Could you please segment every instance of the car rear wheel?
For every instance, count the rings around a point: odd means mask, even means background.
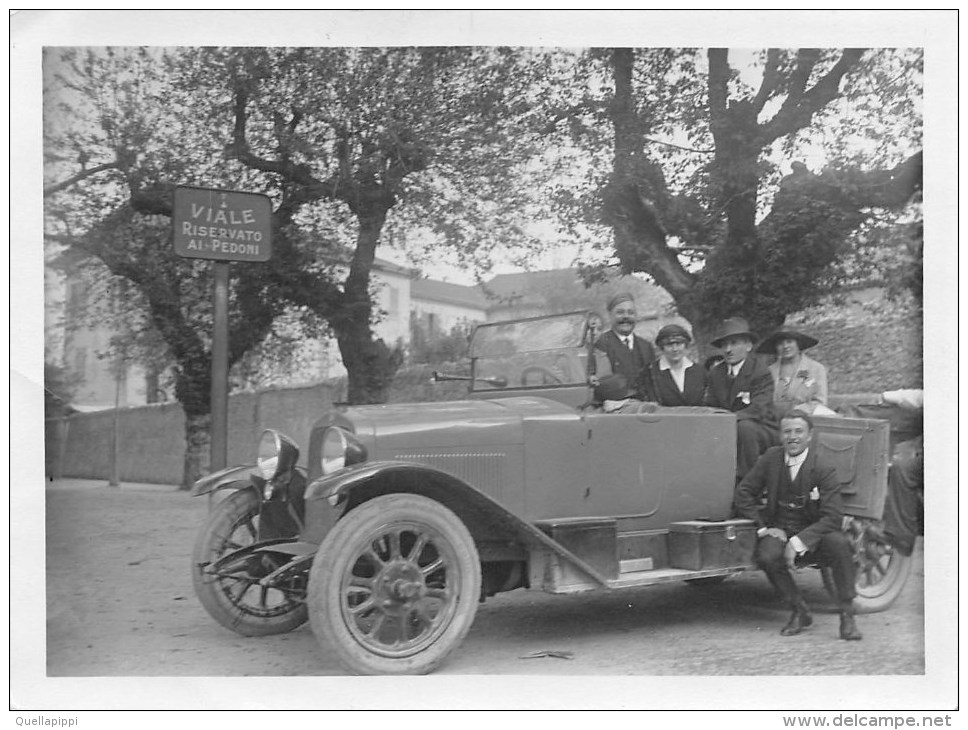
[[[242,489],[228,496],[213,507],[208,521],[199,534],[194,549],[192,563],[193,582],[196,594],[205,609],[221,625],[245,636],[260,636],[289,632],[307,621],[307,612],[301,591],[259,586],[258,579],[278,566],[271,555],[254,555],[213,574],[209,566],[227,553],[255,543],[258,532],[260,499],[253,489]]]
[[[324,650],[333,650],[345,666],[357,674],[424,674],[434,670],[463,641],[474,619],[481,590],[481,568],[474,540],[458,516],[436,501],[413,494],[392,494],[375,498],[353,509],[340,520],[320,545],[310,573],[308,600],[311,625]]]
[[[854,601],[855,609],[861,613],[872,613],[885,610],[898,598],[906,582],[912,568],[912,558],[896,549],[882,529],[881,523],[866,519],[854,518],[848,529],[848,536],[854,548],[854,559],[857,570],[855,586],[857,595]],[[824,587],[831,596],[836,598],[836,590],[831,569],[824,567],[822,573]]]

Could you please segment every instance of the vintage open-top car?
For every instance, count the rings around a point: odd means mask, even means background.
[[[750,521],[729,519],[734,487],[736,422],[733,413],[702,407],[643,408],[641,412],[606,414],[592,402],[591,345],[595,332],[585,311],[477,326],[470,344],[470,374],[437,376],[468,381],[467,400],[332,408],[312,427],[306,468],[297,465],[300,450],[290,438],[272,429],[261,436],[255,465],[232,467],[202,478],[193,493],[230,492],[215,503],[196,543],[192,567],[197,596],[211,615],[223,625],[247,636],[286,632],[309,620],[325,652],[332,651],[351,672],[373,674],[432,672],[461,642],[472,624],[478,603],[488,596],[522,587],[556,593],[618,589],[670,581],[714,582],[751,568],[755,533]],[[895,551],[879,525],[886,493],[888,425],[875,419],[816,418],[815,446],[836,469],[850,517],[844,523],[856,546],[858,611],[883,610],[896,598],[910,571],[910,557]]]

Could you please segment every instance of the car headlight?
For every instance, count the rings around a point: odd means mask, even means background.
[[[286,436],[274,430],[265,430],[260,438],[256,463],[264,479],[271,480],[277,476],[290,470],[296,465],[299,455],[299,451],[294,441]]]
[[[330,474],[349,465],[361,462],[366,459],[366,452],[363,446],[358,442],[353,434],[344,429],[337,426],[330,426],[324,432],[320,457],[321,468],[324,475]]]

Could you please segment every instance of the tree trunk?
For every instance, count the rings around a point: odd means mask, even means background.
[[[384,403],[388,400],[389,387],[403,359],[398,350],[392,350],[380,339],[374,340],[368,324],[365,326],[351,325],[336,334],[344,365],[348,373],[347,401],[352,404],[367,404]]]
[[[180,488],[184,490],[189,490],[197,480],[208,473],[210,465],[210,432],[211,418],[209,414],[186,415],[186,444],[182,482]]]
[[[347,401],[352,404],[386,403],[392,378],[402,362],[402,353],[392,350],[380,339],[374,339],[371,323],[373,306],[370,294],[370,276],[387,211],[393,202],[374,195],[374,201],[365,209],[358,209],[359,230],[356,248],[344,288],[345,298],[343,314],[331,319],[347,375]]]

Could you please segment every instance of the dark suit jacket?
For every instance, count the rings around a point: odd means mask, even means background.
[[[811,447],[795,481],[791,483],[782,446],[774,446],[767,450],[758,460],[752,469],[736,487],[734,503],[737,515],[742,518],[754,520],[758,527],[777,527],[779,497],[785,487],[792,487],[794,493],[803,496],[806,501],[803,518],[809,523],[796,534],[809,550],[813,550],[824,534],[842,530],[843,506],[840,486],[833,468],[818,463],[815,445]],[[810,500],[809,494],[815,487],[819,493],[819,500]],[[760,505],[765,495],[766,505],[761,510]]]
[[[655,353],[652,345],[647,339],[634,335],[633,345],[642,365],[636,367],[635,359],[632,352],[612,330],[608,330],[596,341],[596,348],[607,355],[613,373],[624,375],[629,384],[629,396],[653,402],[654,398],[648,367],[655,359]]]
[[[650,376],[655,398],[660,405],[673,407],[678,406],[700,406],[704,404],[704,400],[706,385],[706,371],[700,364],[694,364],[685,369],[684,391],[679,390],[670,372],[659,368],[658,360],[650,366]]]
[[[738,420],[754,419],[767,426],[776,428],[777,424],[774,409],[774,382],[768,367],[751,353],[745,361],[740,371],[730,384],[727,363],[721,362],[714,366],[708,374],[705,405],[725,409],[735,412]],[[745,393],[748,401],[744,400],[742,393]]]

